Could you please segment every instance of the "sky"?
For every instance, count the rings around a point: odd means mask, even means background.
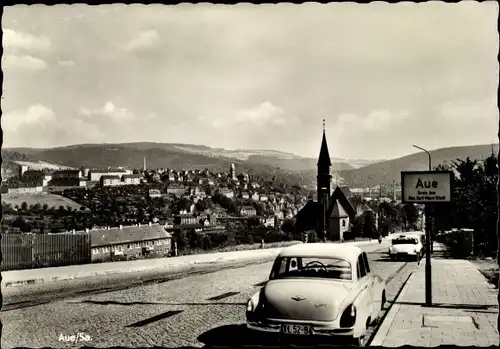
[[[5,7],[2,21],[4,54],[2,58],[3,82],[2,111],[3,147],[51,147],[85,143],[157,142],[198,144],[229,149],[272,149],[309,157],[318,157],[322,133],[322,120],[326,119],[326,131],[331,157],[355,159],[389,159],[417,152],[412,143],[428,149],[474,144],[490,144],[497,140],[498,124],[497,94],[499,74],[498,4],[494,1],[481,3],[469,1],[452,4],[438,2],[358,5],[354,3],[257,5],[241,4],[232,6],[207,4],[159,5],[67,5],[45,6],[41,5]]]

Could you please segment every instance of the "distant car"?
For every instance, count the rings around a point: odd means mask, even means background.
[[[357,346],[364,346],[367,328],[379,318],[386,300],[385,281],[380,277],[372,273],[366,253],[358,247],[350,245],[323,243],[310,243],[291,246],[283,249],[274,262],[269,280],[263,288],[248,300],[246,314],[247,328],[251,330],[293,336],[319,336],[331,338],[334,345],[336,338],[342,337]]]
[[[395,260],[399,258],[412,258],[418,260],[422,257],[423,251],[423,247],[422,238],[420,234],[401,234],[391,240],[391,244],[388,252],[391,259]]]

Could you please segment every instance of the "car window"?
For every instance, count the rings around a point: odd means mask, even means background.
[[[367,273],[366,272],[364,260],[363,259],[361,254],[358,258],[358,269],[359,271],[358,276],[360,279],[364,277]]]
[[[365,266],[366,273],[370,273],[370,269],[368,260],[367,256],[365,252],[362,253],[362,254]]]
[[[397,238],[392,240],[392,245],[402,245],[409,244],[414,245],[418,244],[418,239],[414,238]]]
[[[288,278],[320,278],[344,280],[352,280],[352,265],[347,261],[339,258],[329,257],[331,258],[317,257],[283,257],[276,261],[271,275],[271,279]]]

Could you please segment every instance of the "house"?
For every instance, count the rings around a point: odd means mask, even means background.
[[[163,227],[158,224],[149,223],[149,225],[121,226],[116,228],[94,229],[85,231],[91,235],[91,245],[92,261],[106,260],[113,256],[138,257],[144,255],[167,255],[171,247],[171,236]]]
[[[268,200],[268,196],[264,194],[261,194],[259,198],[260,201],[263,202],[267,202]]]
[[[21,183],[18,184],[13,186],[2,186],[2,193],[12,194],[31,193],[43,192],[43,187],[40,185]]]
[[[252,216],[256,216],[257,214],[257,212],[255,208],[251,206],[242,206],[239,211],[239,213],[243,216],[247,216],[245,217]]]
[[[251,197],[251,199],[255,201],[259,201],[260,197],[261,196],[257,193],[253,193]]]
[[[52,173],[52,177],[50,181],[50,185],[55,186],[85,186],[85,180],[81,176],[81,170],[58,170]]]
[[[35,184],[39,186],[44,186],[45,174],[43,171],[37,170],[26,170],[22,175],[21,181],[26,183],[30,183]]]
[[[250,198],[250,194],[249,193],[244,191],[244,192],[241,193],[241,198],[244,199],[248,199]]]
[[[275,227],[276,220],[275,217],[271,216],[267,216],[269,217],[262,217],[260,218],[260,222],[263,226],[268,227]]]
[[[122,184],[124,182],[122,182],[120,177],[115,175],[105,175],[100,177],[100,183],[102,187],[114,186],[118,186]]]
[[[189,195],[192,196],[200,195],[201,193],[201,191],[199,187],[197,186],[193,186],[195,187],[190,187],[188,193],[189,191]]]
[[[226,196],[228,198],[234,198],[234,192],[232,190],[225,188],[223,188],[219,190],[220,194]]]
[[[137,185],[141,184],[142,175],[138,174],[125,174],[127,175],[123,175],[121,179],[124,185]]]
[[[123,175],[132,174],[132,171],[128,170],[120,169],[90,169],[88,173],[89,177],[87,179],[93,182],[99,182],[101,177],[104,176],[118,176],[120,179]]]
[[[155,189],[149,189],[148,194],[149,197],[152,198],[158,198],[162,196],[162,195],[160,191],[161,190]]]
[[[175,195],[176,196],[181,196],[187,193],[187,189],[183,184],[177,183],[170,183],[167,188],[167,194]]]
[[[174,224],[176,225],[180,225],[182,226],[192,224],[199,224],[199,222],[200,218],[195,216],[196,215],[184,213],[183,215],[182,213],[175,216],[174,217]]]
[[[331,162],[325,134],[325,130],[323,130],[323,135],[319,157],[317,165],[317,201],[310,200],[306,204],[296,215],[296,226],[299,231],[315,230],[320,238],[335,241],[342,241],[344,237],[344,233],[350,230],[350,222],[356,217],[356,211],[349,199],[354,196],[347,186],[338,186],[331,193],[331,181],[332,177],[330,173]],[[323,232],[327,232],[325,237]]]

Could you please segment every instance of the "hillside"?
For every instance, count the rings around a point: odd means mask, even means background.
[[[428,170],[428,158],[427,154],[423,152],[413,154],[399,158],[369,165],[358,169],[344,171],[340,171],[340,176],[344,179],[344,184],[354,188],[373,186],[383,183],[391,183],[394,179],[398,184],[401,179],[400,171],[421,170]],[[439,164],[450,164],[458,159],[464,160],[468,157],[480,160],[490,155],[492,150],[491,145],[476,145],[472,146],[468,146],[444,148],[430,151],[433,167]],[[498,153],[498,145],[494,145],[494,152]]]
[[[139,142],[141,143],[109,144],[90,144],[74,145],[49,149],[19,148],[11,148],[6,150],[22,154],[34,160],[42,160],[62,165],[76,167],[85,166],[90,167],[99,166],[113,166],[118,165],[132,167],[142,167],[144,155],[147,160],[148,167],[193,168],[207,167],[212,169],[227,168],[229,163],[234,163],[247,168],[255,168],[255,166],[268,166],[272,168],[278,168],[290,172],[315,170],[317,159],[301,157],[290,153],[271,150],[247,150],[243,149],[229,150],[198,145],[167,143]],[[341,170],[356,168],[361,164],[374,162],[367,160],[353,160],[353,164],[348,160],[331,158],[335,168]]]

